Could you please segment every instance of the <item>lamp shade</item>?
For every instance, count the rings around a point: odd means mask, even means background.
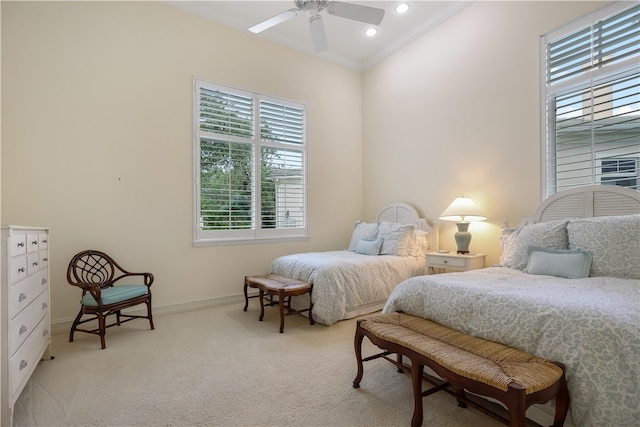
[[[482,221],[488,219],[482,213],[471,199],[466,197],[459,197],[454,200],[440,216],[440,220],[460,222],[465,222]]]

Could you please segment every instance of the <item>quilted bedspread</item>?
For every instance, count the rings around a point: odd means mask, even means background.
[[[380,255],[376,256],[364,255],[349,251],[329,251],[302,253],[283,256],[273,260],[268,272],[313,284],[313,318],[318,322],[329,325],[345,318],[347,311],[353,308],[378,303],[382,305],[396,285],[406,279],[424,273],[425,264],[424,257]]]
[[[605,277],[593,277],[582,279],[566,279],[540,275],[529,275],[517,270],[500,266],[466,272],[414,277],[395,287],[382,312],[399,311],[428,318],[465,333],[512,346],[544,358],[565,363],[571,400],[570,412],[576,426],[636,426],[640,416],[639,394],[640,364],[640,280]]]

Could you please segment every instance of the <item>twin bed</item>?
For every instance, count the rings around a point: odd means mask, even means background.
[[[549,198],[517,228],[505,230],[500,266],[458,273],[424,275],[424,251],[437,249],[437,229],[430,227],[409,205],[397,204],[384,209],[374,224],[361,223],[356,226],[349,251],[292,255],[279,258],[272,263],[270,272],[314,284],[314,318],[326,324],[376,311],[384,304],[383,313],[398,311],[430,319],[461,332],[512,346],[541,357],[565,363],[571,400],[570,413],[575,426],[635,425],[640,418],[640,250],[640,192],[611,186],[586,186],[556,194]],[[364,255],[371,241],[391,236],[403,228],[400,224],[410,224],[416,240],[423,240],[398,255]],[[533,406],[527,416],[540,423],[548,423],[553,410]]]
[[[426,220],[420,217],[414,207],[404,203],[394,203],[383,208],[379,213],[374,223],[358,222],[354,229],[349,247],[341,251],[315,252],[287,255],[274,259],[269,268],[269,273],[275,274],[313,284],[313,317],[317,322],[330,325],[340,320],[351,318],[380,310],[396,285],[408,278],[424,274],[425,268],[425,253],[431,248],[437,248],[437,230],[429,225]],[[293,302],[294,306],[307,307],[309,302],[303,300],[308,296],[304,296]]]
[[[500,266],[465,272],[411,278],[396,286],[382,312],[402,312],[426,318],[467,334],[502,343],[541,357],[565,363],[571,401],[570,412],[575,426],[635,426],[640,419],[639,390],[640,368],[640,192],[605,186],[590,186],[560,193],[548,199],[524,225],[506,232]],[[544,425],[551,424],[544,408],[532,407],[527,416]]]

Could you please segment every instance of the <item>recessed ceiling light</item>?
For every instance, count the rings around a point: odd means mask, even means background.
[[[378,31],[376,28],[369,28],[365,31],[365,35],[372,37],[376,35]]]
[[[409,3],[398,3],[400,4],[396,5],[394,9],[396,13],[400,14],[404,14],[405,13],[409,10],[410,6]]]

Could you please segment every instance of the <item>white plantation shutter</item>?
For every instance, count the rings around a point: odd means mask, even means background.
[[[305,126],[306,108],[301,104],[227,87],[195,79],[196,152],[195,242],[246,241],[261,239],[303,237],[307,235],[306,156]]]
[[[541,47],[544,67],[543,156],[543,198],[568,188],[591,184],[616,185],[638,189],[640,172],[640,6],[621,8],[626,5],[616,4],[591,15],[584,20],[561,29],[542,38]]]

